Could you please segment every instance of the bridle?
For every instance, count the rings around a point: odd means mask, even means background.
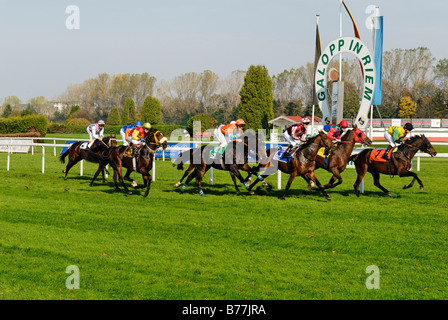
[[[167,142],[167,138],[165,137],[164,137],[159,140],[157,137],[157,136],[160,132],[161,135],[161,132],[159,131],[154,131],[156,132],[152,132],[154,138],[154,142],[151,142],[150,140],[149,144],[154,145],[158,147],[162,145],[166,140]]]

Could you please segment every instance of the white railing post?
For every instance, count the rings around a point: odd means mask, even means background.
[[[7,171],[9,171],[10,167],[10,160],[11,146],[8,146],[7,161]]]
[[[46,147],[42,146],[42,173],[46,172],[45,171],[45,148]]]
[[[277,175],[277,188],[280,189],[281,189],[281,172],[282,171],[278,170]]]
[[[80,163],[80,176],[83,176],[83,160],[81,160]]]
[[[154,153],[152,167],[152,181],[155,181],[156,180],[155,175],[155,159],[156,161],[155,155],[155,151]]]
[[[56,156],[56,146],[54,146],[54,156]],[[54,145],[56,145],[56,140],[52,140],[54,141]]]

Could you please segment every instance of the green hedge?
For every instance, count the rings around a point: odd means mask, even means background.
[[[42,137],[46,135],[48,128],[48,119],[44,116],[31,115],[27,115],[22,117],[0,118],[0,133],[5,134],[11,134],[24,133],[28,132],[33,129],[34,129],[40,133]]]

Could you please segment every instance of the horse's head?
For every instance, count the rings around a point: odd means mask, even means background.
[[[108,137],[103,138],[103,142],[109,147],[113,147],[117,146],[117,140],[115,135],[111,135]]]
[[[422,142],[419,148],[422,151],[431,155],[431,157],[433,157],[437,155],[437,153],[430,142],[425,136],[423,133],[420,137],[422,140]]]
[[[372,140],[368,137],[367,136],[362,130],[358,128],[356,124],[355,123],[353,130],[352,129],[354,136],[355,142],[358,143],[365,144],[363,145],[369,146],[372,144]]]
[[[322,147],[328,148],[332,151],[334,151],[336,150],[336,146],[330,138],[321,130],[320,129],[318,136],[317,134],[316,138],[320,137],[319,142],[319,146]]]
[[[166,137],[159,131],[153,128],[151,128],[147,134],[146,136],[146,140],[149,141],[149,144],[158,147],[162,146],[163,149],[166,149],[168,145],[168,142]]]

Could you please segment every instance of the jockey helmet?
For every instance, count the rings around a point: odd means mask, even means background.
[[[237,119],[236,121],[236,125],[245,125],[245,124],[244,120],[240,119]]]
[[[135,124],[135,126],[142,126],[143,125],[142,122],[138,121],[136,121]]]
[[[229,123],[231,124],[236,124],[236,120],[235,122],[234,120]]]
[[[147,123],[144,123],[143,126],[143,128],[147,129],[151,129],[151,124]]]
[[[303,117],[301,122],[304,124],[309,124],[311,121],[312,120],[308,117]]]
[[[340,127],[347,128],[348,126],[348,125],[347,121],[343,119],[339,124],[338,126]]]
[[[404,129],[411,131],[412,131],[414,127],[413,126],[411,123],[405,123],[404,125]]]
[[[105,124],[105,122],[103,120],[99,120],[98,123],[99,126],[104,126]]]

